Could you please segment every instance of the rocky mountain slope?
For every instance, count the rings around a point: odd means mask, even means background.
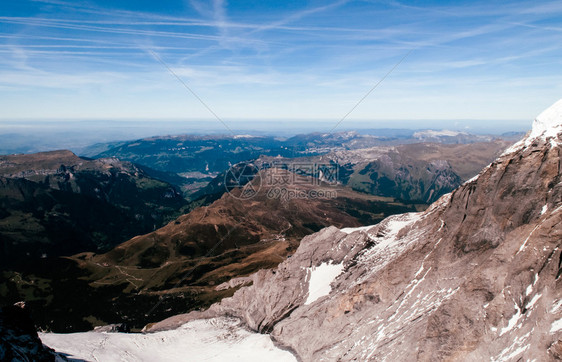
[[[349,161],[341,168],[349,171],[349,178],[344,180],[346,184],[355,190],[382,196],[390,196],[398,199],[430,203],[434,202],[441,196],[454,190],[465,181],[477,174],[484,166],[494,160],[510,144],[505,141],[496,140],[492,142],[449,145],[445,144],[425,143],[402,145],[390,148],[374,159],[366,159],[362,162],[353,161],[353,154],[359,154],[359,149],[355,152],[349,150],[347,155],[340,155],[341,159]],[[368,149],[360,153],[364,155],[376,150]]]
[[[448,162],[461,166],[461,154],[472,151],[474,160],[465,168],[475,173],[475,163],[482,167],[504,144],[500,141],[481,144],[459,145],[410,145],[402,151],[392,147],[350,151],[344,155],[346,164],[331,176],[336,178],[328,181],[324,167],[336,169],[338,159],[342,159],[342,153],[298,158],[260,157],[255,163],[263,173],[259,177],[263,187],[254,198],[241,200],[227,193],[227,189],[236,193],[237,180],[227,176],[233,171],[248,164],[242,163],[220,174],[198,193],[198,199],[189,206],[204,205],[155,232],[136,237],[105,254],[83,253],[69,259],[56,259],[33,264],[15,274],[7,271],[1,275],[4,286],[0,291],[0,296],[6,304],[22,300],[27,301],[40,327],[62,332],[86,330],[104,323],[127,323],[134,328],[140,328],[149,322],[182,312],[205,307],[231,294],[248,281],[245,277],[258,270],[272,268],[293,253],[302,237],[331,225],[342,227],[374,224],[393,214],[425,209],[427,200],[418,201],[422,192],[432,199],[457,187],[462,181]],[[70,153],[59,152],[47,154],[20,156],[17,164],[5,170],[6,175],[31,178],[19,181],[40,184],[49,192],[82,199],[85,193],[95,194],[90,184],[79,183],[87,169],[92,169],[92,177],[100,175],[100,165],[124,170],[119,180],[121,184],[130,179],[151,177],[138,166],[113,159],[84,160]],[[77,209],[63,209],[66,217],[77,216],[78,222],[67,221],[69,225],[107,229],[114,224],[118,232],[123,232],[137,224],[127,222],[122,212],[111,212],[113,206],[98,198],[86,199],[88,206],[77,202]],[[355,192],[341,184],[350,181],[349,172],[363,175],[363,185],[372,184],[372,193],[380,192],[387,180],[399,180],[384,197]],[[77,244],[80,235],[89,235],[79,229],[72,233],[62,226],[64,233],[56,239],[61,246],[81,247],[73,251],[100,250],[94,246]],[[382,156],[391,155],[392,163],[379,171],[379,178],[372,177],[374,168],[362,172]],[[135,190],[126,190],[124,195],[114,187],[104,194],[111,198],[135,195]],[[28,197],[36,203],[44,199],[36,192]],[[292,180],[290,185],[280,184],[281,180]],[[145,196],[137,194],[136,200],[146,200]],[[60,249],[59,254],[68,255],[70,251]],[[324,197],[324,190],[334,194]],[[27,241],[31,237],[20,232]],[[55,206],[62,210],[61,201]],[[91,215],[83,217],[88,209]]]
[[[432,203],[441,196],[450,192],[475,175],[485,166],[498,157],[512,143],[502,140],[495,140],[487,142],[460,144],[418,143],[386,147],[374,147],[336,151],[321,155],[288,159],[279,157],[262,157],[256,162],[267,162],[289,168],[294,168],[299,173],[310,174],[306,167],[311,164],[328,164],[338,168],[338,180],[343,184],[357,191],[380,196],[391,197],[405,202]]]
[[[252,284],[205,311],[181,315],[147,327],[148,332],[174,328],[190,320],[228,315],[238,317],[252,330],[271,333],[273,339],[304,361],[340,360],[381,360],[404,361],[466,360],[470,361],[553,360],[562,358],[562,291],[560,287],[562,224],[562,100],[537,117],[530,134],[483,170],[480,174],[450,194],[444,196],[424,212],[392,216],[374,227],[354,229],[327,228],[303,239],[294,255],[273,270],[263,270],[251,276]]]
[[[0,156],[0,265],[4,268],[20,261],[27,262],[38,258],[72,254],[83,251],[105,251],[135,235],[151,231],[178,216],[187,203],[175,187],[165,182],[155,179],[133,164],[113,159],[92,160],[80,158],[69,151],[55,151],[35,154]]]
[[[29,272],[7,276],[6,291],[0,290],[0,295],[11,301],[25,299],[34,311],[34,317],[40,326],[58,331],[89,330],[94,325],[125,322],[134,328],[142,328],[145,324],[177,313],[205,307],[231,294],[247,281],[242,278],[258,270],[273,268],[294,252],[301,238],[330,225],[345,226],[359,226],[378,222],[389,215],[416,210],[424,205],[404,204],[391,199],[362,194],[336,184],[319,183],[304,176],[295,178],[286,170],[268,169],[261,172],[252,182],[256,183],[257,194],[248,199],[240,198],[241,189],[235,188],[208,206],[196,209],[153,232],[135,237],[103,254],[83,253],[55,262],[38,265]],[[276,178],[290,178],[295,182],[282,188],[268,183],[273,173]],[[239,282],[229,284],[230,279],[242,277]],[[94,299],[99,303],[87,303]]]

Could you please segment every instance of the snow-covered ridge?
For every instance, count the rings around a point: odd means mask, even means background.
[[[556,137],[562,130],[562,99],[549,107],[538,116],[537,116],[533,124],[532,130],[529,136],[530,139],[541,137],[545,140],[551,137]]]
[[[505,151],[502,155],[506,155],[520,150],[531,145],[535,139],[540,139],[546,142],[549,138],[551,146],[553,147],[559,144],[557,138],[560,133],[562,133],[562,99],[561,99],[545,110],[539,115],[535,119],[533,123],[532,129],[524,139],[516,143]]]
[[[349,227],[340,229],[340,231],[346,233],[346,234],[350,234],[357,231],[366,231],[369,229],[374,227],[374,225],[367,225],[369,226],[355,227]]]

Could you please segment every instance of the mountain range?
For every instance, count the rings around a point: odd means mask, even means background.
[[[232,296],[201,310],[174,316],[145,327],[145,335],[107,334],[101,339],[93,332],[66,335],[40,334],[46,344],[75,357],[111,355],[126,358],[141,359],[160,350],[173,354],[184,340],[193,342],[192,352],[216,360],[227,355],[265,358],[282,361],[353,360],[373,360],[420,361],[453,360],[479,361],[562,360],[562,294],[559,285],[562,273],[560,248],[562,213],[562,99],[539,115],[525,138],[508,149],[475,176],[450,193],[443,195],[425,211],[393,215],[372,226],[338,228],[331,226],[303,238],[291,256],[272,269],[262,269],[247,277],[230,280],[230,285],[243,284]],[[121,348],[118,342],[129,345],[137,348]],[[262,339],[265,334],[270,336],[270,343]]]
[[[183,213],[188,204],[177,187],[152,177],[142,167],[110,158],[93,160],[78,157],[69,151],[53,151],[36,154],[0,156],[0,261],[1,269],[21,263],[26,264],[39,258],[54,257],[85,251],[106,251],[132,237],[158,228]]]
[[[259,154],[249,162],[206,176],[209,180],[186,200],[180,195],[178,185],[160,180],[181,177],[167,170],[156,171],[145,165],[138,165],[112,158],[92,160],[65,153],[53,156],[53,166],[44,161],[32,168],[25,161],[7,160],[4,174],[7,180],[36,183],[53,190],[91,197],[89,183],[74,181],[93,168],[98,175],[101,164],[139,185],[147,183],[172,189],[185,213],[161,228],[107,249],[85,250],[72,256],[41,259],[27,270],[3,271],[4,288],[0,294],[8,303],[24,299],[40,328],[64,332],[90,329],[94,326],[112,323],[125,323],[134,329],[166,317],[189,312],[146,327],[149,332],[174,329],[186,323],[198,323],[201,318],[215,320],[233,317],[252,330],[271,334],[277,343],[305,361],[323,358],[327,347],[301,346],[277,330],[331,295],[337,295],[339,312],[323,306],[314,314],[304,314],[297,321],[317,318],[318,334],[325,328],[343,331],[361,323],[374,324],[356,311],[368,312],[371,304],[388,307],[390,291],[371,292],[371,283],[391,283],[393,293],[401,288],[400,272],[387,281],[387,265],[394,265],[394,257],[406,263],[395,268],[405,271],[417,263],[419,253],[409,246],[418,245],[427,249],[433,234],[444,231],[434,227],[435,220],[429,218],[475,180],[466,181],[504,150],[509,142],[495,140],[488,142],[461,144],[414,144],[334,148],[290,156]],[[235,184],[231,189],[229,172],[248,165],[255,167],[247,184]],[[332,357],[343,351],[345,338],[337,333],[326,340],[334,346]],[[380,255],[364,260],[363,256],[377,253],[381,245],[386,245]],[[110,194],[99,198],[121,206]],[[498,232],[491,227],[484,231],[485,239]],[[422,229],[406,235],[411,224]],[[434,276],[433,285],[450,270]],[[339,323],[324,326],[322,321],[332,319]],[[58,165],[57,157],[74,159]],[[329,169],[337,170],[335,179],[325,172]],[[438,263],[456,262],[451,255]],[[349,359],[366,357],[354,351]],[[245,189],[259,190],[247,198]],[[330,282],[341,278],[348,281],[339,285]],[[270,180],[292,180],[281,185]],[[365,284],[351,282],[364,277]],[[474,250],[486,248],[477,242]],[[403,287],[407,293],[412,278]],[[312,341],[323,338],[306,335]],[[493,202],[489,195],[485,195],[486,202]],[[418,221],[428,219],[426,227]],[[435,204],[424,212],[428,205],[436,200]],[[407,306],[406,301],[400,300],[399,305]],[[355,135],[339,136],[354,139]]]
[[[331,133],[316,133],[297,135],[287,138],[270,136],[240,135],[225,135],[199,136],[193,135],[161,136],[123,142],[117,142],[94,145],[82,151],[82,155],[94,158],[114,157],[166,173],[181,174],[182,179],[169,179],[163,174],[158,177],[181,188],[188,197],[204,186],[220,173],[237,163],[255,160],[261,157],[281,157],[292,159],[337,153],[345,153],[369,149],[388,149],[405,144],[432,143],[444,145],[455,145],[479,143],[488,144],[514,139],[518,135],[507,135],[498,137],[485,135],[472,135],[467,133],[448,131],[371,130],[360,133],[354,131]]]
[[[562,273],[560,248],[562,213],[561,153],[562,135],[562,100],[537,117],[528,136],[513,146],[476,176],[451,193],[443,196],[424,212],[393,216],[372,227],[339,229],[333,226],[303,239],[294,255],[273,270],[259,272],[251,276],[252,284],[204,311],[174,317],[147,327],[148,331],[166,330],[203,318],[237,317],[252,330],[270,334],[278,345],[289,350],[301,360],[493,360],[552,360],[562,358],[562,296],[559,284]]]
[[[43,329],[65,332],[85,330],[109,323],[125,323],[138,330],[148,323],[181,312],[204,308],[232,294],[246,281],[229,283],[230,279],[244,278],[257,270],[273,268],[292,254],[303,237],[328,226],[363,226],[377,223],[390,215],[425,209],[429,202],[461,185],[464,177],[472,176],[508,145],[504,140],[482,143],[442,145],[438,144],[394,146],[331,152],[327,154],[292,158],[262,156],[250,163],[242,163],[219,174],[192,196],[189,204],[175,193],[178,213],[185,209],[185,214],[156,231],[136,236],[125,242],[121,239],[111,248],[88,248],[67,237],[55,240],[74,248],[62,258],[47,258],[22,268],[10,268],[2,273],[4,289],[0,293],[7,304],[25,300],[36,322]],[[55,190],[63,189],[78,197],[93,197],[95,189],[106,189],[108,171],[103,171],[102,165],[120,175],[109,183],[125,200],[106,198],[113,205],[126,205],[127,200],[162,206],[162,201],[153,201],[130,186],[129,180],[166,186],[153,195],[165,195],[164,190],[174,189],[169,183],[152,178],[161,176],[153,169],[112,158],[89,160],[68,153],[9,156],[23,164],[16,170],[6,169],[5,174],[18,182],[38,182]],[[255,165],[252,182],[260,181],[261,190],[249,200],[236,197],[237,189],[224,186],[234,180],[227,175],[245,165]],[[112,215],[103,209],[86,208],[92,215],[85,217],[84,211],[78,210],[73,213],[86,223],[106,230],[111,225],[102,218]],[[89,188],[76,181],[84,178],[89,175]],[[33,165],[23,162],[27,158],[42,160]],[[61,235],[73,235],[61,225]],[[288,184],[280,184],[274,180],[291,180]],[[463,157],[467,152],[473,154],[469,161]],[[28,235],[20,233],[19,238],[27,240]],[[33,171],[33,167],[50,171]],[[330,180],[327,170],[333,170]]]

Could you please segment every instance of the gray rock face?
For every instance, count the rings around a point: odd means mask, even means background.
[[[152,326],[149,330],[167,329],[191,319],[228,315],[240,318],[253,330],[271,333],[277,343],[291,349],[302,361],[369,360],[410,361],[462,360],[479,361],[553,360],[562,358],[562,227],[562,135],[562,100],[539,117],[537,122],[549,116],[550,128],[541,133],[534,128],[530,136],[507,152],[481,172],[479,176],[439,200],[423,213],[392,216],[374,227],[352,230],[329,228],[303,239],[298,251],[275,270],[258,272],[252,276],[253,285],[239,290],[234,295],[204,312],[175,317]],[[322,271],[322,265],[342,264],[343,269],[336,278]],[[327,291],[310,302],[309,298],[323,284],[329,285]]]
[[[58,355],[51,349],[43,345],[36,332],[34,324],[23,303],[18,303],[17,305],[11,306],[7,306],[0,308],[0,361],[19,361],[24,362],[39,361],[43,362],[52,361],[66,361],[66,358]]]
[[[327,261],[338,263],[351,260],[351,257],[362,249],[368,241],[368,237],[360,233],[349,236],[335,227],[328,227],[317,233],[303,238],[297,252],[275,269],[269,270],[261,270],[249,277],[252,286],[240,289],[233,298],[226,298],[220,303],[212,305],[209,309],[203,312],[194,312],[169,318],[146,329],[151,332],[174,328],[194,319],[209,318],[220,315],[234,316],[243,319],[251,330],[263,332],[270,332],[276,323],[286,317],[297,308],[305,303],[308,293],[307,279],[310,275],[309,268]]]

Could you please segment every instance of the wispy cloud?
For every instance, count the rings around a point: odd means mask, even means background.
[[[36,19],[32,18],[22,19],[12,19],[4,17],[0,18],[0,22],[38,27],[43,27],[94,32],[120,34],[159,37],[186,39],[219,40],[220,38],[216,36],[193,33],[160,31],[138,29],[126,28],[106,27],[90,25],[80,25],[76,23],[70,23],[63,21],[54,21],[47,19]]]
[[[150,104],[157,109],[166,109],[166,115],[191,116],[182,105],[172,106],[172,101],[190,101],[149,52],[154,51],[180,76],[220,109],[223,116],[269,117],[271,112],[289,117],[341,115],[408,50],[415,49],[410,58],[352,116],[365,118],[369,113],[390,117],[392,111],[405,116],[409,114],[396,105],[410,100],[419,107],[419,118],[431,117],[431,107],[421,105],[423,99],[434,107],[440,97],[461,108],[460,102],[473,103],[472,109],[490,110],[491,105],[484,98],[496,99],[499,91],[536,102],[547,91],[536,92],[535,82],[547,83],[552,94],[560,90],[548,77],[555,79],[562,64],[561,28],[562,6],[558,1],[538,2],[508,1],[500,5],[484,1],[431,5],[375,0],[300,3],[256,2],[251,8],[240,2],[221,0],[186,0],[173,9],[168,1],[156,4],[116,2],[109,7],[98,1],[76,2],[61,0],[21,0],[32,8],[29,12],[6,9],[0,17],[0,104],[5,110],[3,118],[27,110],[14,108],[16,95],[23,104],[25,96],[38,102],[71,93],[75,104],[105,104],[94,111],[107,110],[108,115],[149,111],[141,105]],[[125,93],[133,106],[120,109],[106,99]],[[56,102],[50,107],[53,114],[57,113]],[[447,106],[447,111],[454,118],[454,109]],[[382,100],[396,108],[381,105]]]
[[[29,88],[36,89],[41,88],[70,90],[83,89],[84,86],[106,85],[117,82],[124,79],[122,73],[99,72],[83,74],[74,74],[54,73],[34,70],[32,71],[0,72],[0,85],[7,86],[14,88]]]
[[[253,31],[256,32],[260,32],[262,31],[281,28],[285,25],[307,17],[317,13],[323,12],[335,9],[342,6],[351,0],[339,0],[341,1],[334,2],[330,4],[307,9],[300,11],[294,13],[279,20],[270,23],[257,26]]]

